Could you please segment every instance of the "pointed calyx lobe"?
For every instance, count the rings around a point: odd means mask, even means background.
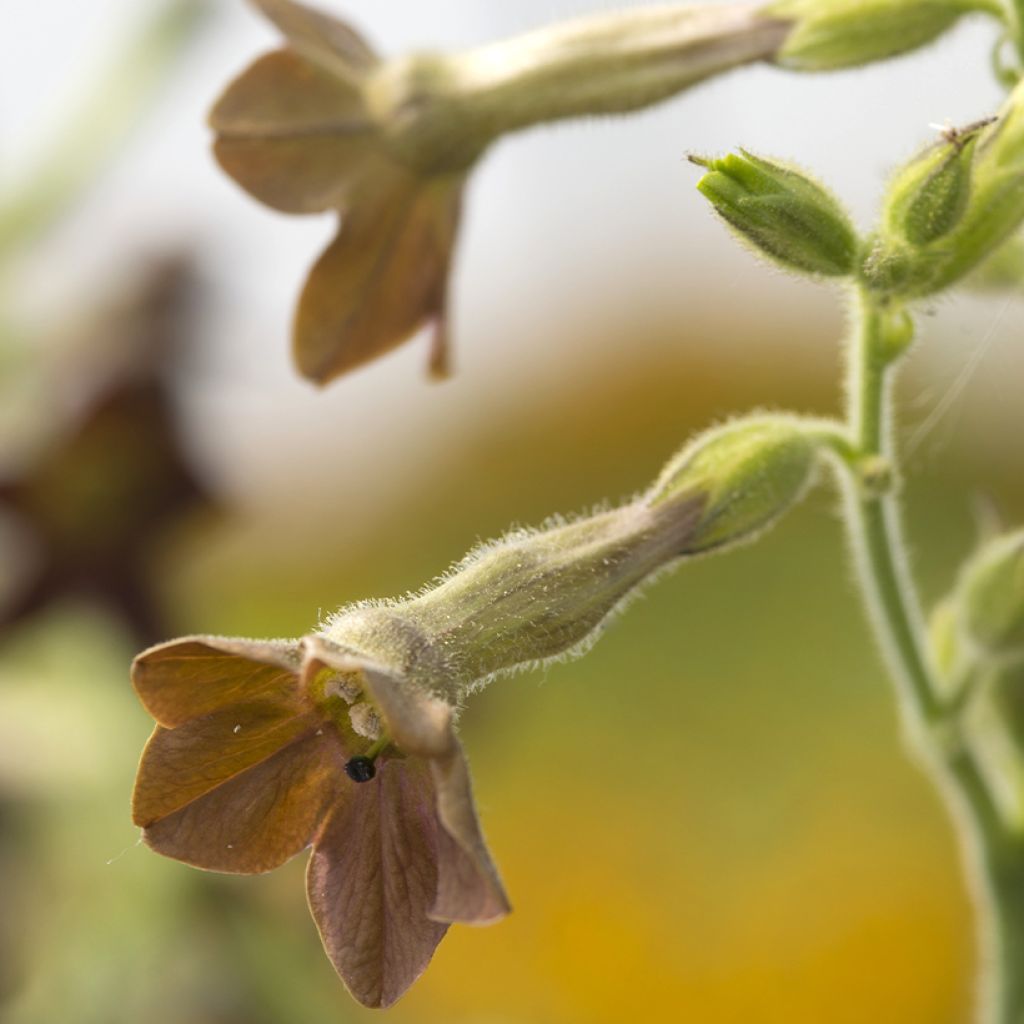
[[[158,724],[142,756],[133,801],[133,816],[149,845],[160,853],[209,870],[252,874],[273,869],[312,844],[308,875],[309,903],[328,955],[353,995],[367,1006],[385,1006],[395,1001],[424,969],[450,921],[485,923],[508,912],[508,903],[477,824],[465,759],[452,730],[451,709],[316,636],[294,644],[196,637],[158,646],[140,655],[133,666],[133,683],[144,705]],[[377,759],[375,777],[365,785],[354,784],[345,774],[344,763],[371,747],[352,727],[349,704],[371,703],[391,743]]]

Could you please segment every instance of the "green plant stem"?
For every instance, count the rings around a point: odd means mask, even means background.
[[[987,1024],[1024,1024],[1024,864],[1020,844],[1007,834],[975,761],[958,739],[955,719],[933,677],[924,642],[923,615],[907,568],[898,497],[892,492],[879,496],[862,493],[852,476],[847,479],[847,517],[861,584],[872,621],[896,684],[907,739],[953,815],[960,836],[970,888],[978,912],[983,975],[979,1018]],[[848,422],[862,459],[883,458],[895,468],[896,457],[892,440],[892,373],[903,346],[894,349],[887,332],[887,317],[868,294],[860,293],[860,323],[850,355]]]

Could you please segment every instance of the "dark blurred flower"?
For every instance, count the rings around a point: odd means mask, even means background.
[[[0,632],[59,599],[78,596],[101,602],[120,616],[143,644],[167,635],[153,594],[152,563],[163,530],[208,500],[182,449],[172,409],[170,370],[188,332],[196,287],[191,264],[175,257],[154,267],[128,302],[106,315],[95,329],[97,349],[109,349],[116,334],[120,358],[102,373],[65,429],[13,479],[0,483],[0,511],[12,514],[25,533],[34,556],[28,577],[0,607]]]
[[[296,642],[260,642],[196,636],[162,645],[141,654],[133,666],[133,684],[158,725],[143,754],[133,799],[133,818],[154,850],[198,867],[225,872],[256,873],[274,869],[312,843],[307,882],[309,904],[328,955],[352,994],[365,1005],[379,1007],[393,1004],[425,968],[450,922],[488,923],[507,914],[509,906],[478,826],[466,761],[452,727],[453,707],[317,634]]]

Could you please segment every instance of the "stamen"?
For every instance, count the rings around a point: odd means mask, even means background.
[[[360,755],[352,758],[343,766],[348,778],[357,783],[363,783],[371,781],[376,775],[375,761],[391,743],[390,738],[385,736],[375,742],[364,755]]]

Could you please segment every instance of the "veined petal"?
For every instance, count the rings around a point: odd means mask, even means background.
[[[322,734],[313,733],[291,743],[266,760],[232,778],[174,812],[150,824],[142,833],[147,844],[157,852],[194,866],[216,871],[251,874],[273,870],[309,845],[331,807],[336,808],[351,797],[351,788],[339,784],[344,758],[336,737],[325,728]]]
[[[286,136],[329,134],[356,134],[368,131],[372,127],[364,105],[362,89],[348,80],[341,79],[289,49],[280,49],[263,55],[231,82],[214,106],[209,116],[210,127],[216,132],[232,136]]]
[[[334,646],[323,637],[312,636],[303,641],[308,657],[343,672],[360,671],[362,687],[381,713],[387,733],[404,754],[424,759],[429,763],[437,822],[437,894],[428,912],[434,920],[482,924],[498,920],[510,911],[509,902],[483,837],[473,799],[469,769],[460,743],[454,733],[452,708],[443,701],[389,674],[384,668],[366,663]]]
[[[422,327],[433,322],[443,340],[449,269],[460,214],[463,180],[462,175],[422,180],[395,164],[386,172],[366,176],[360,187],[351,191],[339,233],[311,270],[300,300],[294,327],[294,354],[301,373],[316,382],[326,382],[397,347]],[[436,348],[431,358],[432,367],[443,368],[446,358]]]
[[[394,1003],[423,971],[448,926],[427,918],[437,887],[436,850],[432,784],[425,766],[410,759],[383,760],[372,783],[351,787],[347,799],[333,808],[316,840],[307,873],[307,897],[326,952],[353,996],[367,1007],[385,1007]]]
[[[344,207],[353,188],[374,162],[375,153],[363,135],[324,135],[313,137],[221,137],[214,142],[213,151],[220,166],[232,179],[257,200],[278,211],[293,214],[311,214]]]
[[[260,641],[202,636],[195,636],[157,645],[137,656],[132,665],[132,683],[143,705],[159,724],[170,728],[233,704],[267,701],[298,711],[305,708],[298,682],[301,655],[297,644],[283,641]]]
[[[441,827],[438,831],[438,886],[436,899],[428,914],[435,920],[480,924],[491,923],[507,915],[511,907],[481,831],[473,797],[467,763],[458,740],[453,737],[453,748],[448,755],[430,760],[430,767],[436,790],[436,809]]]
[[[299,51],[331,68],[335,73],[353,76],[365,75],[378,61],[376,54],[362,36],[348,24],[326,13],[291,0],[252,0],[253,5],[265,15]]]
[[[316,711],[301,715],[274,702],[237,704],[189,721],[173,729],[157,726],[145,748],[140,762],[133,798],[133,819],[137,825],[146,826],[185,806],[211,790],[269,758],[301,737],[313,735],[322,722]]]

